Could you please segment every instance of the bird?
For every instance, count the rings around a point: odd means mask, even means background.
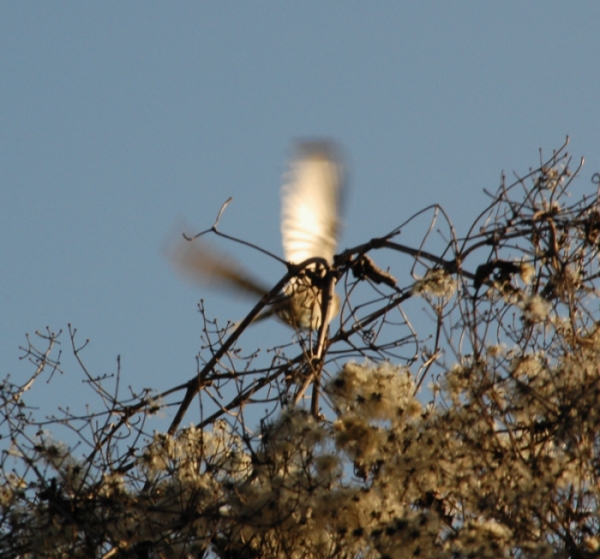
[[[318,330],[322,324],[323,278],[327,267],[332,265],[337,246],[341,226],[339,217],[345,178],[339,146],[330,140],[297,141],[288,169],[284,175],[281,193],[281,232],[284,258],[291,265],[299,265],[310,259],[321,259],[309,264],[286,284],[283,289],[254,320],[258,321],[274,315],[297,330]],[[254,297],[262,297],[271,290],[234,260],[219,252],[203,239],[188,240],[180,237],[178,242],[171,246],[167,255],[173,266],[185,277],[195,282],[212,284],[219,288]],[[329,303],[326,324],[339,312],[340,298],[334,292]]]

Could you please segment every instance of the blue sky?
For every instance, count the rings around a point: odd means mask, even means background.
[[[76,326],[80,340],[91,339],[83,357],[93,375],[115,372],[117,355],[121,355],[123,386],[165,389],[193,376],[202,324],[195,305],[204,296],[209,316],[239,320],[251,305],[208,290],[198,291],[178,280],[160,252],[173,223],[182,216],[199,231],[211,225],[223,201],[234,196],[221,222],[222,229],[281,255],[279,231],[279,187],[293,138],[325,135],[343,143],[351,169],[342,249],[388,232],[423,206],[440,202],[460,229],[486,204],[482,189],[495,190],[502,170],[524,172],[539,161],[538,148],[549,153],[571,136],[570,153],[587,159],[577,188],[591,190],[590,176],[600,168],[600,4],[593,2],[212,2],[106,2],[1,3],[0,8],[0,238],[1,372],[21,379],[31,368],[18,359],[27,332]],[[66,374],[41,391],[46,404],[84,401],[79,372],[69,357],[68,336],[62,336]],[[223,245],[269,283],[275,283],[284,272],[280,265],[237,246]],[[249,334],[246,347],[267,346],[274,324]],[[406,234],[401,242],[418,242]]]

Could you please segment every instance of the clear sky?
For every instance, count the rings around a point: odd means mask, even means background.
[[[549,154],[571,136],[570,153],[587,159],[577,188],[591,190],[590,176],[600,168],[600,2],[533,1],[529,2],[319,2],[4,2],[0,4],[0,327],[1,373],[21,378],[32,369],[19,360],[26,332],[77,326],[80,341],[91,339],[83,357],[92,374],[113,373],[120,354],[124,386],[165,389],[193,377],[202,323],[195,306],[202,295],[210,316],[239,320],[252,304],[209,291],[199,291],[181,282],[164,260],[160,249],[174,222],[183,217],[199,231],[211,225],[223,201],[233,196],[220,228],[281,254],[279,230],[279,187],[293,138],[332,136],[344,145],[351,170],[342,249],[385,234],[419,209],[436,201],[445,207],[459,229],[485,204],[483,189],[496,190],[502,171],[524,173],[539,161],[539,147]],[[68,336],[62,336],[66,374],[41,392],[47,403],[71,403],[80,399],[81,376],[69,356]],[[280,264],[226,243],[225,248],[267,281],[274,284],[284,272]],[[267,346],[273,325],[255,328],[244,347]]]

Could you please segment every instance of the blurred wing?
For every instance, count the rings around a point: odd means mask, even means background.
[[[210,247],[207,243],[197,239],[190,241],[180,237],[170,243],[165,252],[168,259],[175,269],[187,279],[196,284],[201,283],[220,289],[226,289],[242,295],[262,297],[268,290],[263,287],[260,282],[254,279],[240,266],[230,258]]]
[[[299,144],[296,158],[292,160],[289,173],[287,173],[282,190],[282,220],[281,224],[284,255],[287,261],[298,264],[311,257],[321,257],[331,263],[336,250],[340,224],[338,215],[343,179],[343,169],[334,145],[326,142],[309,142]]]

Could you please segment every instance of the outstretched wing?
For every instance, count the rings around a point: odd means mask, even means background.
[[[176,270],[182,274],[185,278],[194,283],[208,284],[215,288],[228,290],[241,295],[261,297],[270,290],[263,285],[233,260],[226,255],[218,251],[200,239],[189,241],[180,237],[171,241],[165,251],[167,257]]]
[[[285,176],[282,192],[282,218],[281,223],[283,250],[287,261],[298,264],[312,257],[321,257],[331,264],[336,250],[340,226],[339,219],[339,209],[343,180],[343,168],[335,145],[329,142],[306,142],[298,144],[296,157],[292,160],[289,171]]]

